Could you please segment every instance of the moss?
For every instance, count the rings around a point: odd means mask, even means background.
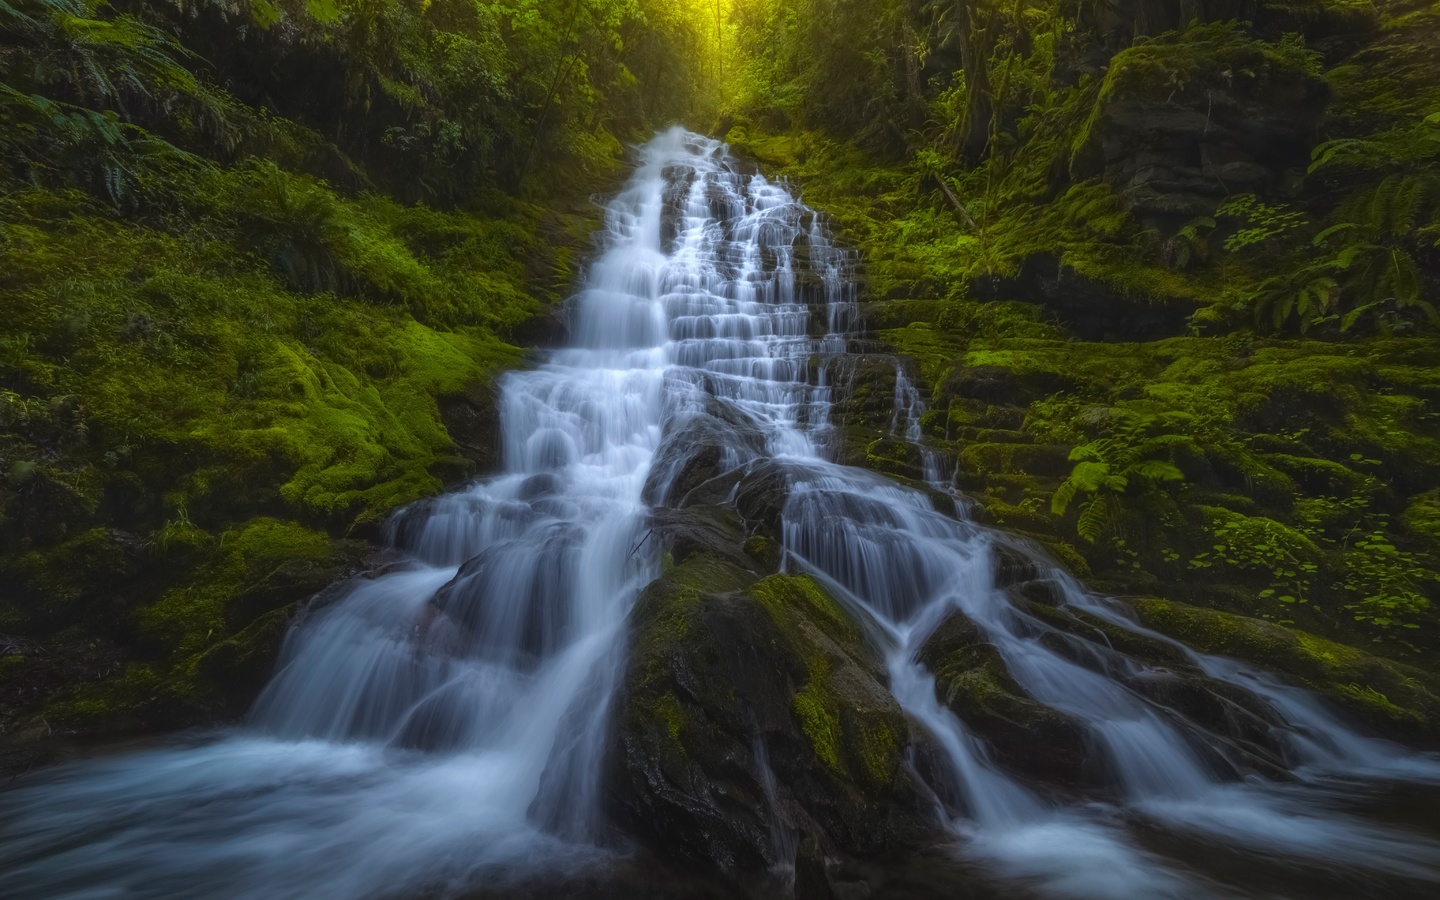
[[[774,575],[751,585],[746,592],[764,607],[785,641],[803,659],[807,674],[805,682],[793,697],[792,708],[814,753],[832,772],[848,781],[880,786],[893,784],[902,761],[904,727],[887,697],[872,695],[866,686],[871,682],[856,669],[860,666],[878,664],[864,642],[864,637],[845,608],[809,576]]]
[[[667,657],[681,647],[690,635],[694,617],[705,594],[739,590],[751,581],[751,577],[733,566],[709,554],[697,553],[665,572],[646,588],[641,601],[647,613],[643,626],[635,633],[636,656],[647,661],[646,684],[649,689],[660,690],[657,686],[667,677],[664,670]]]
[[[773,569],[778,567],[781,556],[781,548],[776,541],[764,535],[756,534],[747,538],[744,544],[744,551],[767,568]]]
[[[664,725],[665,729],[671,740],[683,751],[683,745],[680,738],[684,723],[684,711],[672,692],[667,691],[661,695],[654,708]]]
[[[903,758],[906,739],[892,723],[882,720],[865,721],[860,724],[859,752],[866,771],[875,783],[888,783],[893,780],[897,761]]]
[[[1370,723],[1410,737],[1432,741],[1440,739],[1440,683],[1430,674],[1318,636],[1255,619],[1148,597],[1134,602],[1142,623],[1181,640],[1201,651],[1234,657],[1294,676],[1306,686],[1327,695]]]
[[[795,167],[803,163],[807,155],[806,141],[802,135],[772,134],[757,133],[754,137],[744,126],[735,126],[725,135],[725,139],[736,151],[752,157],[769,166],[782,169]]]
[[[830,637],[844,647],[855,648],[863,638],[848,612],[810,576],[773,575],[750,586],[746,592],[762,604],[782,628],[796,625],[795,614],[815,623]]]
[[[1070,543],[1063,541],[1041,541],[1044,548],[1072,574],[1078,577],[1086,577],[1091,574],[1088,562],[1082,554]]]
[[[809,682],[794,696],[793,707],[800,721],[802,729],[817,757],[838,775],[847,778],[848,774],[841,760],[839,719],[836,711],[834,698],[826,695],[820,687],[821,681],[829,674],[811,669]]]

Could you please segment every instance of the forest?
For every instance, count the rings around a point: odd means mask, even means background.
[[[182,729],[233,728],[262,711],[315,616],[422,556],[416,509],[441,517],[445,498],[516,469],[523,380],[603,331],[585,312],[625,218],[626,181],[673,125],[724,144],[738,167],[804,202],[781,252],[755,237],[762,273],[793,270],[811,328],[796,384],[826,389],[825,461],[956,507],[986,538],[993,579],[1045,646],[1098,641],[1131,661],[1099,667],[1161,718],[1200,722],[1240,781],[1296,771],[1295,754],[1269,744],[1293,722],[1206,667],[1212,656],[1272,674],[1384,745],[1440,751],[1440,67],[1440,2],[1412,0],[0,0],[0,776],[22,786],[49,767]],[[970,608],[943,621],[855,612],[885,606],[824,562],[829,532],[806,532],[804,477],[773,465],[778,425],[722,390],[696,419],[658,419],[629,565],[638,567],[609,726],[597,816],[679,871],[786,869],[797,898],[947,895],[933,873],[877,876],[864,866],[927,842],[925,803],[980,820],[979,799],[949,800],[932,723],[904,698],[884,644],[924,620],[933,633],[909,654],[935,683],[928,702],[978,735],[999,768],[1035,781],[1045,798],[1098,794],[1104,729],[1026,682],[1007,632]],[[1434,858],[1386,878],[1255,875],[1272,896],[1425,896],[1440,877]],[[468,578],[484,580],[483,554],[457,556],[415,629],[425,636]],[[778,683],[760,684],[714,645],[766,645],[786,647]],[[546,768],[526,815],[556,834],[592,833],[543,803],[559,764]],[[845,353],[832,359],[822,309],[838,308],[836,276],[854,296]],[[1231,896],[1128,886],[1063,896]],[[719,174],[706,199],[746,189],[750,212],[772,202]],[[1118,670],[1162,669],[1176,684],[1151,690]],[[654,896],[730,896],[719,889],[646,885]],[[924,593],[893,568],[877,591]],[[746,703],[786,720],[783,726],[740,721]],[[1122,597],[1121,619],[1075,597]],[[547,639],[525,630],[523,651],[547,660]],[[783,433],[813,423],[785,412]]]

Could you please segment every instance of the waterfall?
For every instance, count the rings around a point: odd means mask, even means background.
[[[402,561],[347,585],[338,598],[308,610],[287,637],[280,665],[243,728],[45,772],[0,795],[0,895],[21,897],[345,897],[447,894],[595,865],[606,858],[598,784],[612,702],[624,670],[626,618],[640,589],[660,574],[660,549],[645,525],[648,507],[668,504],[683,461],[656,457],[663,435],[716,428],[717,470],[776,460],[790,481],[784,516],[785,566],[814,573],[863,620],[885,650],[891,691],[943,751],[953,788],[936,811],[963,857],[1015,885],[1016,896],[1139,897],[1237,896],[1245,892],[1136,838],[1147,830],[1197,836],[1288,859],[1313,859],[1423,882],[1440,881],[1440,845],[1334,810],[1328,789],[1338,777],[1440,781],[1440,764],[1354,732],[1308,693],[1233,661],[1201,654],[1134,624],[1117,604],[1091,594],[1028,548],[965,519],[963,502],[939,511],[928,493],[834,461],[832,364],[847,354],[856,320],[852,256],[831,244],[822,221],[783,185],[742,171],[720,143],[674,129],[643,147],[635,176],[609,205],[601,249],[572,305],[572,344],[501,383],[504,473],[396,513],[387,536]],[[1015,777],[976,731],[941,704],[919,650],[949,615],[973,621],[1029,696],[1084,725],[1106,774],[1090,795],[1042,790]],[[1176,649],[1209,677],[1243,690],[1268,709],[1290,781],[1258,779],[1226,742],[1135,689],[1144,667],[1100,645],[1083,646],[1010,601],[993,563],[1000,546],[1031,559],[1067,606]],[[895,385],[894,436],[921,445],[924,398],[901,370]],[[930,487],[949,485],[944,458],[920,446]],[[777,855],[795,852],[796,837],[778,814],[771,819]]]

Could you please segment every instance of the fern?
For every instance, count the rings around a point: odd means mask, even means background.
[[[1160,416],[1123,409],[1098,410],[1095,415],[1108,424],[1108,435],[1072,449],[1069,459],[1077,464],[1053,496],[1051,503],[1052,512],[1063,516],[1078,497],[1088,495],[1091,499],[1082,506],[1076,532],[1087,541],[1096,541],[1119,515],[1121,498],[1135,485],[1151,488],[1158,484],[1183,480],[1183,473],[1170,458],[1178,449],[1193,446],[1195,441],[1189,435],[1162,431],[1168,425]]]
[[[1082,507],[1077,523],[1077,532],[1086,542],[1094,543],[1104,536],[1118,517],[1118,503],[1113,496],[1101,494],[1094,497]]]

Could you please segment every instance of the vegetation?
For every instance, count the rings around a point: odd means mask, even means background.
[[[268,659],[291,605],[357,566],[388,512],[494,461],[459,438],[450,409],[488,415],[486,385],[546,329],[595,220],[588,196],[615,178],[625,145],[674,120],[707,125],[772,171],[792,177],[864,258],[868,322],[924,386],[926,443],[947,452],[987,521],[1034,537],[1098,586],[1272,620],[1433,670],[1440,646],[1440,174],[1440,7],[1418,0],[467,0],[0,1],[0,583],[0,728],[148,726],[233,713],[252,661]],[[890,434],[893,360],[872,361],[841,413],[851,461],[918,477],[918,455]],[[803,659],[810,676],[790,705],[814,751],[840,768],[822,660]],[[678,705],[659,706],[672,742],[683,736]],[[774,583],[791,602],[818,597],[801,583]],[[819,606],[810,624],[838,641]],[[782,630],[790,617],[757,593]]]
[[[956,459],[958,485],[979,499],[988,521],[1034,536],[1079,573],[1112,590],[1160,595],[1293,625],[1432,667],[1440,647],[1440,558],[1430,524],[1440,477],[1440,422],[1434,409],[1440,296],[1440,81],[1424,62],[1440,31],[1435,4],[1407,0],[1076,4],[1036,0],[785,4],[738,2],[734,29],[748,61],[730,86],[722,128],[765,167],[794,178],[865,258],[871,327],[910,364],[929,395],[924,438]],[[918,476],[918,460],[889,445],[888,420],[863,411],[863,398],[849,403],[854,461]]]
[[[576,261],[597,222],[587,196],[617,176],[624,146],[676,117],[703,114],[695,49],[708,46],[687,4],[670,0],[433,0],[259,0],[146,3],[123,0],[2,0],[0,7],[0,433],[0,650],[0,731],[149,727],[236,713],[268,669],[291,606],[361,564],[368,539],[391,510],[493,461],[460,451],[442,412],[458,403],[484,406],[489,377],[518,363],[574,279]]]

